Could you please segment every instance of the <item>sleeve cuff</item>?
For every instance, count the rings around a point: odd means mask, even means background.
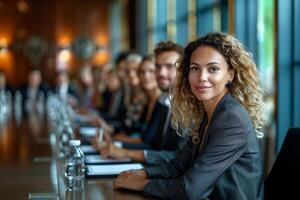
[[[148,175],[148,178],[152,179],[153,178],[160,178],[161,176],[161,171],[159,166],[151,166],[153,167],[148,167],[144,168],[144,169]]]
[[[144,158],[147,162],[148,154],[147,150],[145,150],[143,151],[144,157]]]
[[[174,178],[172,179],[157,179],[149,181],[145,186],[143,192],[144,195],[148,197],[156,197],[164,199],[189,199],[189,198],[186,194],[186,192],[182,183],[182,178]]]

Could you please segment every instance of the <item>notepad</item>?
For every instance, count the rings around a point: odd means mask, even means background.
[[[84,154],[100,154],[99,151],[95,150],[91,145],[81,145],[81,148]]]
[[[120,164],[102,165],[87,165],[87,171],[86,173],[87,177],[114,177],[118,176],[121,172],[128,170],[135,170],[142,169],[143,167],[141,164],[137,163],[132,163],[128,164]]]
[[[96,135],[99,128],[95,127],[80,127],[79,129],[79,133],[84,137],[94,137]]]
[[[86,164],[105,164],[122,163],[129,163],[133,161],[130,159],[110,159],[104,158],[100,155],[87,155],[86,154],[85,159]]]

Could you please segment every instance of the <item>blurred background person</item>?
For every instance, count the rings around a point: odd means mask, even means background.
[[[9,94],[13,95],[13,91],[12,87],[9,86],[6,81],[6,75],[4,71],[0,70],[0,93],[5,93],[3,94],[11,93]]]
[[[55,79],[56,83],[54,91],[59,97],[62,100],[67,103],[68,103],[74,107],[77,107],[79,104],[79,97],[78,93],[75,88],[70,82],[69,76],[67,71],[60,71],[56,73],[56,75]]]
[[[137,97],[136,101],[141,103],[143,105],[143,109],[142,113],[139,118],[132,122],[124,121],[124,130],[118,133],[114,137],[114,139],[125,142],[142,142],[143,134],[152,116],[155,105],[159,96],[161,95],[161,91],[158,86],[155,76],[155,65],[153,56],[147,56],[149,57],[144,57],[138,69],[138,75],[140,82],[141,88],[145,95],[141,95]]]
[[[76,86],[79,96],[79,103],[80,107],[84,109],[91,110],[95,109],[96,107],[94,100],[96,95],[98,95],[94,84],[94,78],[93,76],[91,67],[88,65],[86,65],[82,67],[79,72],[79,79],[76,85],[77,87]]]
[[[27,83],[20,88],[21,96],[22,94],[22,107],[25,114],[27,114],[38,109],[42,109],[44,101],[49,90],[48,86],[44,83],[42,81],[42,76],[41,71],[35,68],[32,68],[29,73]]]
[[[111,116],[115,116],[120,108],[123,99],[122,99],[124,94],[121,85],[121,81],[117,73],[117,69],[110,69],[106,68],[102,70],[102,73],[105,74],[105,79],[103,74],[102,82],[103,80],[103,85],[105,85],[105,90],[100,94],[102,97],[102,108],[100,109],[101,115],[102,116],[106,115]]]
[[[108,89],[106,94],[111,95],[109,101],[110,109],[109,107],[110,113],[100,113],[99,121],[102,127],[109,127],[109,133],[112,134],[117,133],[124,130],[125,127],[131,127],[134,122],[139,120],[141,116],[143,111],[143,107],[145,99],[145,94],[140,85],[140,81],[138,75],[138,68],[142,60],[142,56],[136,53],[130,53],[126,58],[126,64],[123,72],[116,71],[118,75],[125,73],[126,81],[119,79],[121,85],[118,83],[114,84],[119,88],[114,88],[115,90],[112,94]],[[123,70],[124,69],[116,68],[119,70]],[[119,96],[114,96],[117,94]],[[113,80],[117,81],[116,79]]]

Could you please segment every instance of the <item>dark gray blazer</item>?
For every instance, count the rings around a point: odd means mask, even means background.
[[[176,131],[172,126],[170,120],[169,120],[165,123],[167,123],[168,127],[166,131],[163,135],[160,133],[157,134],[157,136],[156,140],[160,142],[158,147],[155,149],[151,149],[145,150],[146,152],[145,159],[147,164],[156,164],[154,165],[165,163],[176,157],[178,153],[183,147],[187,142],[187,137],[182,137],[178,135]]]
[[[151,179],[145,187],[143,191],[145,195],[157,197],[165,199],[203,199],[208,198],[212,200],[250,200],[263,199],[262,164],[255,131],[248,113],[243,106],[238,103],[230,94],[226,94],[215,109],[209,126],[207,130],[209,135],[207,139],[206,146],[200,154],[197,144],[193,144],[191,140],[188,143],[182,150],[177,157],[166,164],[155,167],[150,167],[145,169]]]
[[[145,153],[145,159],[147,164],[151,164],[155,165],[167,162],[176,157],[179,150],[185,145],[187,141],[187,137],[181,137],[177,134],[175,129],[173,129],[170,122],[171,116],[170,107],[167,101],[168,95],[162,95],[158,100],[154,107],[153,114],[151,118],[150,122],[144,134],[148,135],[142,139],[144,139],[144,143],[127,143],[123,142],[123,148],[132,149],[143,149]]]

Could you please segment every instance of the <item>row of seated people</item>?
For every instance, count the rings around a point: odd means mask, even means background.
[[[15,88],[11,87],[6,81],[6,75],[4,71],[0,71],[0,93],[4,94],[8,94],[8,96],[14,97],[19,94],[21,95],[22,107],[24,113],[31,112],[36,108],[36,104],[44,101],[46,97],[50,94],[57,94],[60,98],[63,101],[70,104],[75,108],[82,107],[90,108],[94,108],[97,94],[99,95],[96,90],[93,77],[92,70],[89,66],[84,66],[79,73],[79,81],[71,81],[67,71],[58,71],[55,75],[54,79],[55,84],[51,87],[47,84],[43,82],[41,71],[35,67],[29,70],[27,82],[19,87]]]
[[[154,57],[150,56],[142,58],[140,55],[133,53],[125,53],[120,55],[116,63],[116,70],[108,70],[107,81],[114,87],[104,93],[104,96],[109,100],[107,105],[111,106],[101,112],[99,118],[93,120],[98,120],[99,124],[105,128],[106,144],[100,144],[96,137],[92,142],[95,147],[100,150],[102,155],[119,159],[129,158],[135,161],[151,164],[158,164],[166,162],[175,157],[180,148],[185,144],[186,140],[184,137],[180,137],[172,127],[170,119],[171,119],[169,90],[174,82],[176,74],[175,71],[175,64],[182,54],[183,48],[175,43],[169,42],[162,42],[156,47]],[[115,83],[118,79],[119,83]]]
[[[183,52],[183,48],[175,43],[169,42],[161,42],[155,50],[155,56],[148,56],[143,58],[139,54],[133,53],[121,53],[116,62],[116,67],[113,69],[103,70],[102,82],[106,87],[102,93],[97,93],[94,87],[94,81],[92,72],[90,68],[85,67],[80,70],[80,79],[81,87],[77,87],[71,84],[67,72],[63,71],[57,73],[55,78],[56,82],[55,88],[51,89],[42,84],[42,79],[41,72],[36,69],[32,69],[29,73],[27,84],[18,89],[22,97],[22,105],[24,113],[32,112],[37,102],[44,100],[50,92],[55,93],[59,96],[61,100],[70,104],[81,113],[88,114],[90,110],[94,113],[96,109],[100,116],[92,121],[99,120],[99,125],[106,127],[105,132],[107,136],[108,145],[104,148],[94,141],[94,146],[100,149],[103,155],[116,158],[124,158],[128,157],[136,161],[157,164],[168,161],[176,156],[176,152],[185,144],[185,138],[179,136],[172,127],[170,121],[171,117],[169,97],[169,90],[175,79],[175,63],[179,59]],[[95,105],[95,99],[101,99],[102,106]],[[119,141],[117,144],[113,141]]]

